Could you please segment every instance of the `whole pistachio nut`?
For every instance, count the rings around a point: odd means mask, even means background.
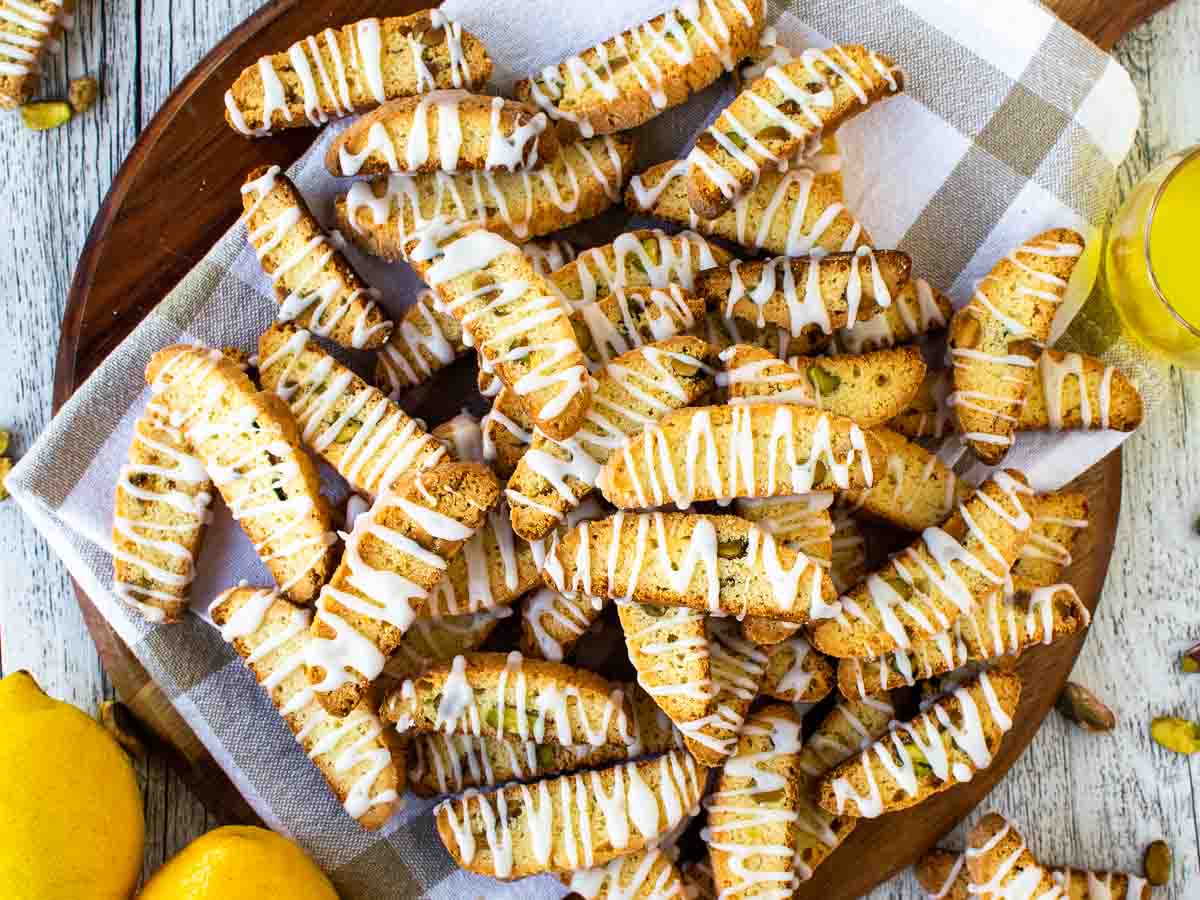
[[[1116,726],[1116,715],[1089,690],[1074,682],[1068,682],[1057,700],[1056,707],[1063,716],[1085,730],[1093,732],[1109,732]]]
[[[1200,724],[1179,717],[1158,717],[1153,720],[1151,726],[1151,736],[1162,748],[1183,754],[1192,754],[1200,751]]]
[[[72,110],[68,103],[61,101],[45,101],[26,104],[20,110],[22,120],[26,127],[36,131],[44,131],[59,127],[69,121],[72,115]]]
[[[1169,845],[1165,841],[1159,840],[1150,844],[1146,849],[1143,862],[1145,877],[1153,886],[1161,886],[1169,883],[1172,864],[1172,853]]]

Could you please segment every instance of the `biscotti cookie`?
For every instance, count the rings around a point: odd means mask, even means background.
[[[853,512],[843,506],[837,506],[831,516],[834,531],[832,539],[832,560],[829,574],[840,596],[867,576],[867,552],[866,539]]]
[[[948,401],[954,410],[958,428],[981,461],[991,465],[999,463],[1011,445],[1019,413],[1035,377],[1034,369],[1073,271],[1083,251],[1084,237],[1068,229],[1053,229],[1039,235],[1006,255],[980,283],[971,302],[956,312],[950,326],[949,341],[953,367],[953,392]]]
[[[591,401],[591,379],[565,308],[517,246],[477,226],[443,221],[405,243],[406,257],[464,327],[482,359],[520,399],[540,431],[557,441],[571,437],[581,425]]]
[[[496,394],[491,408],[481,419],[484,459],[503,481],[511,478],[532,442],[536,425],[528,411],[514,391],[503,388]]]
[[[468,410],[464,409],[458,415],[435,427],[430,433],[443,444],[454,458],[463,462],[484,462],[481,421],[473,416]]]
[[[621,685],[631,702],[637,739],[630,747],[605,744],[598,746],[565,746],[550,742],[540,744],[515,737],[477,737],[467,734],[414,734],[409,743],[409,784],[420,797],[459,792],[476,787],[489,787],[517,780],[527,781],[620,762],[636,756],[661,753],[681,745],[681,738],[667,717],[637,685]]]
[[[638,735],[629,698],[618,688],[589,671],[562,664],[538,660],[526,660],[516,653],[474,653],[434,667],[392,692],[383,704],[382,715],[402,732],[437,732],[498,738],[513,737],[522,741],[596,747],[606,744],[626,748],[637,744]]]
[[[598,301],[621,289],[652,288],[663,289],[675,283],[692,293],[698,273],[729,262],[731,255],[691,230],[671,236],[659,229],[641,229],[621,234],[607,245],[582,251],[573,261],[550,273],[549,282],[575,310],[587,303]]]
[[[933,289],[925,279],[914,278],[902,286],[894,296],[890,305],[869,319],[861,320],[851,327],[840,329],[835,336],[835,343],[841,353],[857,354],[890,348],[946,327],[954,310],[950,299],[940,292]]]
[[[966,498],[971,489],[938,456],[886,428],[875,428],[868,433],[868,441],[873,447],[882,448],[883,466],[877,471],[873,486],[862,490],[844,492],[844,500],[857,510],[864,510],[872,516],[911,531],[919,531],[944,522],[953,510],[956,503]]]
[[[729,389],[729,401],[734,404],[783,403],[814,407],[851,419],[864,427],[873,427],[889,421],[908,405],[922,384],[926,366],[919,348],[909,347],[864,354],[823,357],[792,357],[786,362],[757,347],[738,345],[721,353],[726,370],[718,380]]]
[[[383,668],[382,675],[396,683],[417,677],[429,668],[452,660],[457,655],[475,650],[484,643],[501,620],[512,614],[510,607],[501,606],[473,613],[458,615],[440,615],[416,619],[406,631]]]
[[[669,11],[562,61],[514,85],[515,97],[535,104],[555,119],[573,124],[585,137],[628,130],[639,126],[711,84],[755,47],[764,25],[766,5],[737,0],[709,0],[705,4],[681,3]]]
[[[29,101],[36,91],[46,54],[58,44],[65,31],[73,27],[75,0],[26,0],[18,3],[6,3],[0,16],[0,109],[16,109]]]
[[[700,328],[696,331],[709,343],[723,351],[733,346],[744,345],[762,348],[776,357],[782,359],[822,352],[830,346],[832,339],[815,329],[804,332],[800,338],[793,338],[787,329],[768,324],[760,328],[751,322],[722,315],[719,310],[709,309]]]
[[[844,842],[857,826],[859,820],[851,816],[835,816],[818,806],[813,783],[824,773],[848,759],[886,732],[895,710],[886,699],[872,698],[864,701],[844,701],[833,708],[806,740],[800,754],[799,767],[806,777],[801,793],[802,801],[797,810],[798,843],[795,862],[797,876],[802,881],[809,880],[818,866]]]
[[[968,834],[968,845],[965,855],[970,882],[969,894],[985,897],[1001,897],[1023,894],[1030,897],[1055,898],[1063,894],[1051,871],[1040,865],[1016,828],[1001,815],[990,812]]]
[[[331,119],[379,106],[389,100],[433,90],[455,88],[478,89],[489,79],[493,65],[480,41],[436,9],[405,17],[369,18],[303,38],[284,52],[261,57],[256,64],[244,69],[225,96],[226,120],[231,127],[247,136],[262,137],[276,130],[322,125]]]
[[[799,885],[794,863],[800,829],[796,827],[806,779],[799,763],[801,746],[801,717],[792,707],[774,703],[759,710],[746,721],[737,740],[737,749],[720,771],[713,793],[704,800],[709,819],[700,836],[708,844],[715,885],[720,897],[788,896]]]
[[[423,290],[405,311],[385,344],[379,347],[374,378],[376,385],[395,401],[404,390],[428,381],[436,373],[452,363],[469,349],[464,345],[462,325],[451,315],[441,310],[439,302],[432,291]]]
[[[1033,513],[1034,521],[1029,536],[1011,572],[1012,592],[1027,591],[1061,582],[1064,569],[1071,564],[1074,547],[1080,531],[1088,527],[1089,503],[1085,494],[1066,491],[1059,491],[1037,496]]]
[[[704,612],[680,607],[665,607],[618,600],[617,608],[629,658],[638,673],[638,682],[674,723],[695,721],[703,717],[718,689],[712,678],[712,657]]]
[[[581,304],[570,314],[577,341],[593,373],[598,372],[616,357],[652,342],[665,340],[693,330],[705,313],[705,302],[699,297],[683,290],[676,283],[663,288],[619,288],[599,301]]]
[[[548,234],[594,217],[619,201],[627,172],[634,161],[635,145],[631,135],[618,135],[561,145],[559,153],[536,172],[496,173],[472,171],[455,174],[393,175],[355,183],[346,195],[336,198],[336,219],[343,234],[362,251],[393,261],[402,260],[404,240],[440,218],[471,221],[515,241]]]
[[[734,202],[756,184],[764,171],[781,169],[825,133],[831,133],[873,104],[904,89],[904,75],[892,60],[860,45],[842,45],[826,49],[808,48],[794,61],[773,67],[741,91],[699,138],[687,158],[689,164],[688,195],[690,208],[704,218],[713,219],[727,211]]]
[[[767,649],[769,657],[761,687],[762,694],[783,701],[797,703],[815,703],[829,694],[835,683],[833,666],[828,659],[813,650],[807,640],[802,637],[794,637]]]
[[[405,753],[391,733],[385,730],[370,702],[364,699],[346,718],[331,717],[316,700],[303,669],[304,650],[310,639],[311,612],[296,608],[271,591],[244,587],[229,589],[218,597],[210,613],[223,638],[239,653],[350,816],[367,829],[380,828],[401,805],[405,784]]]
[[[578,251],[570,240],[549,238],[548,239],[528,241],[522,244],[522,250],[529,259],[538,273],[544,276],[549,276],[554,272],[570,264],[576,259]]]
[[[806,407],[791,405],[745,405],[689,408],[670,413],[632,439],[607,462],[596,483],[608,501],[621,508],[648,508],[673,502],[682,510],[697,501],[794,495],[816,491],[870,488],[877,474],[885,472],[883,443],[869,440],[865,431],[848,419]]]
[[[331,582],[321,591],[306,660],[309,677],[323,705],[336,715],[344,715],[358,700],[378,674],[414,620],[426,612],[429,593],[443,579],[448,563],[471,535],[482,526],[487,512],[499,497],[499,486],[491,472],[482,464],[447,462],[426,470],[408,472],[377,498],[369,511],[359,516],[346,540],[346,550]]]
[[[669,852],[656,847],[615,858],[604,866],[578,870],[559,877],[570,891],[586,900],[611,900],[616,897],[625,900],[686,900],[690,895],[687,891],[681,874]]]
[[[214,487],[200,459],[196,456],[182,430],[171,425],[170,414],[161,397],[153,397],[134,425],[134,434],[117,482],[112,534],[113,592],[150,622],[161,623],[177,622],[188,608],[190,586],[196,571],[195,564],[211,514],[209,507]]]
[[[1062,891],[1061,895],[1048,894],[1062,900],[1150,900],[1151,888],[1146,879],[1118,872],[1055,868],[1050,870],[1054,884]],[[970,900],[977,895],[971,891],[971,875],[966,865],[967,859],[965,853],[935,848],[922,857],[914,867],[915,876],[931,900]]]
[[[1018,675],[1004,672],[983,673],[922,712],[914,721],[894,723],[889,733],[859,755],[823,775],[817,785],[819,804],[829,813],[873,819],[884,813],[909,808],[964,781],[990,765],[1005,733],[1011,728],[1022,690]]]
[[[592,491],[601,468],[629,435],[634,435],[666,413],[693,403],[714,390],[719,361],[713,348],[695,337],[676,337],[633,350],[610,361],[597,376],[591,407],[581,428],[568,441],[556,442],[535,431],[530,447],[519,462],[505,492],[512,510],[514,532],[529,540],[543,537]]]
[[[334,176],[372,175],[385,173],[418,174],[440,171],[450,173],[475,170],[516,172],[535,169],[558,154],[558,137],[555,128],[547,129],[548,118],[528,105],[495,97],[476,95],[460,90],[435,92],[394,100],[358,119],[335,139],[326,153],[326,169]]]
[[[618,513],[610,518],[582,523],[564,535],[543,571],[544,578],[568,592],[670,606],[678,606],[739,617],[755,615],[801,623],[837,613],[833,588],[824,570],[809,558],[778,542],[768,533],[739,517],[680,513]]]
[[[585,633],[595,624],[607,603],[607,598],[593,598],[580,594],[567,597],[551,586],[543,587],[526,595],[521,604],[521,635],[520,649],[525,656],[561,662]]]
[[[447,800],[434,809],[439,836],[455,861],[466,870],[507,880],[544,872],[568,872],[602,865],[612,859],[654,844],[688,815],[698,803],[708,774],[686,751],[676,750],[652,759],[504,788],[492,794],[467,793],[460,799]]]
[[[375,295],[325,234],[292,181],[275,166],[251,170],[241,191],[248,240],[255,249],[264,272],[271,277],[279,307],[278,319],[291,322],[351,349],[376,349],[386,342],[394,327],[373,299]]]
[[[792,337],[812,339],[820,334],[831,336],[836,329],[852,325],[891,305],[893,296],[910,280],[911,259],[898,251],[875,251],[862,245],[857,251],[802,258],[777,257],[763,261],[746,261],[735,259],[727,266],[708,270],[698,275],[696,291],[713,306],[719,306],[725,316],[748,320],[761,328],[769,323],[787,329]]]
[[[331,466],[357,491],[372,498],[383,492],[405,473],[429,468],[446,459],[446,448],[393,402],[320,347],[305,330],[278,323],[259,336],[259,375],[262,385],[288,404],[300,428],[303,442]]]
[[[942,527],[929,526],[917,540],[841,598],[841,613],[834,619],[818,623],[810,634],[815,648],[837,658],[874,656],[911,645],[913,640],[948,630],[956,620],[1001,587],[1029,534],[1035,504],[1025,478],[1013,469],[998,472],[965,501]]]
[[[310,604],[334,570],[337,558],[330,506],[321,493],[317,469],[301,446],[301,436],[291,412],[283,402],[270,393],[258,391],[240,367],[217,350],[178,345],[157,352],[147,367],[146,377],[206,469],[222,497],[285,596],[296,604]]]
[[[686,160],[661,163],[632,178],[625,194],[625,205],[630,212],[644,214],[734,242],[752,250],[788,256],[805,256],[816,250],[844,252],[872,243],[869,234],[845,206],[839,176],[832,172],[816,172],[808,168],[793,168],[786,172],[766,171],[755,187],[739,198],[732,209],[711,220],[701,219],[688,206],[687,187],[688,164]]]

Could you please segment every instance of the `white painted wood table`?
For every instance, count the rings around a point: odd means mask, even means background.
[[[1165,753],[1150,741],[1147,723],[1158,713],[1200,717],[1200,676],[1184,677],[1177,669],[1177,655],[1200,635],[1200,376],[1171,372],[1168,394],[1124,449],[1124,507],[1101,609],[1073,677],[1103,696],[1118,713],[1121,725],[1112,736],[1088,736],[1052,715],[1022,758],[989,798],[988,805],[1020,820],[1036,849],[1047,862],[1138,871],[1145,844],[1164,836],[1175,850],[1175,877],[1170,888],[1154,895],[1175,900],[1200,897],[1200,760]],[[26,132],[14,116],[0,117],[0,275],[4,324],[0,332],[0,426],[12,430],[18,456],[45,426],[50,414],[53,367],[67,288],[91,222],[117,169],[140,132],[172,88],[214,43],[257,7],[257,1],[141,0],[122,4],[83,3],[75,31],[51,63],[48,80],[62,94],[69,78],[91,73],[101,79],[102,97],[96,110],[46,135]],[[0,672],[29,669],[48,692],[92,711],[112,693],[78,610],[66,570],[12,503],[0,505]],[[1145,124],[1121,178],[1125,189],[1172,149],[1200,141],[1200,0],[1180,0],[1118,44],[1117,54],[1133,75],[1145,104]],[[217,824],[161,760],[152,758],[139,765],[147,822],[146,872],[151,872],[192,838]],[[914,898],[921,892],[907,874],[875,892],[874,898]]]

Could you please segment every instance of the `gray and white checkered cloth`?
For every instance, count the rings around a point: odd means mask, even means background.
[[[1038,5],[1023,0],[807,0],[788,4],[771,0],[781,43],[791,47],[855,41],[888,53],[908,71],[908,92],[852,122],[841,133],[848,201],[882,247],[899,247],[913,256],[919,273],[961,302],[997,259],[1025,238],[1049,226],[1071,226],[1090,236],[1093,277],[1101,229],[1112,200],[1116,168],[1130,149],[1139,120],[1139,105],[1129,78],[1117,63]],[[78,390],[8,479],[10,490],[79,582],[263,819],[294,838],[330,873],[344,898],[557,897],[562,885],[546,876],[507,887],[457,870],[434,833],[429,803],[415,799],[380,833],[366,833],[345,815],[245,667],[200,615],[168,627],[151,627],[126,609],[111,592],[110,531],[115,480],[146,397],[142,368],[156,350],[179,341],[252,348],[276,312],[269,288],[240,227],[234,227]],[[563,4],[560,0],[448,0],[445,10],[484,40],[497,63],[492,87],[507,91],[511,81],[675,5],[669,0]],[[201,614],[216,593],[242,579],[268,585],[266,572],[227,513],[219,509],[199,564],[195,596]],[[1120,439],[1110,433],[1037,439],[1014,451],[1042,488],[1066,481],[1108,452]],[[642,166],[683,154],[695,135],[733,94],[725,80],[643,128]],[[339,183],[324,173],[322,161],[331,128],[293,168],[293,176],[319,216],[327,217]],[[351,255],[396,311],[412,300],[417,282],[409,271]],[[1091,278],[1064,305],[1064,324],[1083,304]],[[1086,343],[1087,324],[1080,316],[1066,338]],[[211,127],[225,127],[214,108]]]

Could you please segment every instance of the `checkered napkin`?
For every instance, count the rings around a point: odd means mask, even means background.
[[[794,49],[833,42],[861,42],[892,55],[909,73],[907,93],[864,114],[842,131],[847,199],[882,247],[897,247],[912,254],[920,273],[961,303],[998,258],[1025,238],[1049,226],[1072,226],[1096,239],[1111,204],[1115,170],[1131,146],[1140,113],[1133,86],[1118,64],[1034,3],[1023,0],[811,0],[788,4],[771,0],[781,42]],[[508,887],[458,871],[434,834],[430,804],[409,796],[407,807],[380,833],[366,833],[345,815],[249,673],[203,616],[213,596],[240,579],[269,585],[266,572],[221,505],[200,560],[195,592],[198,614],[180,624],[153,628],[125,609],[112,593],[109,542],[114,486],[136,420],[148,396],[142,372],[153,352],[167,345],[190,341],[252,349],[276,311],[269,286],[237,225],[109,357],[63,409],[7,480],[11,491],[78,581],[264,821],[295,838],[331,874],[344,898],[415,897],[557,897],[564,889],[548,876]],[[673,0],[623,0],[565,4],[557,0],[448,0],[445,10],[484,40],[496,62],[495,89],[508,90],[512,81],[668,8]],[[683,155],[697,133],[733,95],[729,78],[643,128],[642,166]],[[1099,434],[1062,437],[1017,446],[1014,457],[1043,488],[1064,482],[1115,447],[1120,436]],[[291,171],[319,216],[329,217],[333,195],[345,186],[324,173],[322,162],[330,128]],[[381,288],[394,312],[410,302],[418,282],[404,266],[389,266],[351,254],[369,281]],[[1062,327],[1082,305],[1092,278],[1064,304]],[[1065,340],[1086,343],[1087,315],[1077,318]],[[334,498],[346,489],[327,471],[326,486]],[[213,109],[212,128],[225,127]]]

